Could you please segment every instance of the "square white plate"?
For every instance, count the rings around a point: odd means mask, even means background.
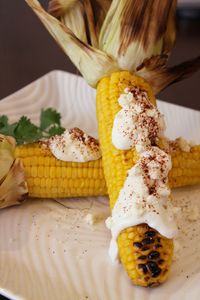
[[[106,228],[103,221],[92,227],[86,224],[83,219],[89,212],[103,214],[105,218],[109,215],[108,201],[106,197],[58,200],[59,202],[52,200],[29,200],[20,206],[5,209],[0,211],[0,292],[12,299],[41,300],[131,300],[135,299],[146,300],[169,300],[186,299],[195,300],[199,299],[200,291],[200,220],[192,222],[188,221],[186,206],[191,207],[195,206],[200,210],[200,186],[181,189],[173,191],[175,205],[182,208],[177,217],[177,221],[180,228],[177,239],[180,249],[175,258],[168,281],[160,287],[153,289],[146,289],[133,286],[120,265],[114,265],[109,261],[108,250],[110,234]],[[7,114],[11,121],[15,121],[22,115],[29,116],[34,122],[38,122],[41,108],[53,107],[62,113],[63,126],[68,127],[80,127],[93,136],[97,136],[97,126],[95,114],[95,91],[88,87],[84,80],[77,76],[59,71],[53,71],[0,102],[0,114]],[[167,122],[167,135],[172,138],[180,136],[200,142],[200,112],[163,102],[158,102],[159,109],[165,114]]]

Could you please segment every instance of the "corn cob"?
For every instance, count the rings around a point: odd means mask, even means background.
[[[84,163],[66,162],[58,161],[48,149],[49,148],[42,148],[40,143],[36,143],[32,144],[16,146],[15,157],[20,159],[23,163],[25,171],[29,194],[30,197],[49,198],[75,197],[86,196],[107,195],[107,189],[104,177],[102,163],[101,159]],[[172,151],[172,169],[169,174],[169,184],[170,188],[183,187],[183,186],[200,184],[200,145],[192,147],[191,148],[190,152],[184,152],[180,150]],[[133,164],[136,160],[133,156]]]
[[[29,197],[50,198],[75,197],[104,195],[106,191],[106,184],[104,178],[102,164],[102,160],[99,160],[82,163],[66,162],[56,159],[47,147],[42,147],[40,143],[16,146],[15,156],[22,160],[25,170],[25,174],[28,186],[29,193]]]
[[[102,79],[99,83],[97,89],[97,115],[99,127],[99,136],[103,158],[104,173],[107,185],[111,209],[113,208],[120,192],[124,184],[128,171],[134,164],[137,159],[137,155],[136,150],[122,151],[116,149],[113,145],[111,139],[114,119],[120,108],[118,101],[120,94],[123,94],[125,88],[129,88],[134,86],[141,88],[147,92],[149,100],[155,104],[155,98],[149,85],[143,79],[130,74],[128,71],[114,73],[109,77]],[[124,229],[119,235],[118,240],[119,253],[121,261],[129,276],[135,284],[145,286],[153,286],[162,283],[166,278],[171,265],[173,250],[173,241],[166,238],[160,235],[153,229],[143,224]],[[155,250],[158,258],[149,261],[145,264],[141,263],[141,257],[148,259]],[[146,237],[149,231],[159,239],[159,244],[155,244],[155,237]],[[162,257],[162,264],[157,261],[159,257]],[[152,263],[153,267],[147,267]],[[160,244],[159,248],[155,248]]]

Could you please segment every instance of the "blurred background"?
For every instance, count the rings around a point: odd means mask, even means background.
[[[75,68],[62,52],[37,18],[23,0],[7,1],[9,0],[0,0],[0,21],[1,19],[0,33],[0,99],[5,97],[23,87],[51,70],[58,69],[74,73],[78,73]],[[180,0],[178,4],[177,17],[177,42],[169,63],[174,64],[200,55],[200,0]],[[159,95],[160,99],[170,102],[177,103],[182,105],[200,109],[199,92],[200,94],[200,74],[199,72],[192,77],[167,89]],[[49,0],[40,0],[41,4],[46,7]]]

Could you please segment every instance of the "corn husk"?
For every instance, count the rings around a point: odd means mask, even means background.
[[[23,166],[21,162],[17,159],[15,159],[14,150],[15,152],[15,140],[11,137],[0,135],[0,166],[1,164],[0,173],[0,208],[8,207],[9,206],[19,204],[24,200],[28,193],[27,183],[26,183]]]
[[[117,63],[113,58],[102,51],[91,46],[83,42],[75,36],[75,34],[66,26],[65,26],[58,20],[46,12],[41,6],[37,0],[25,0],[31,7],[60,46],[63,50],[69,57],[80,72],[91,86],[96,86],[97,82],[103,77],[110,74],[118,69]]]
[[[76,0],[52,0],[50,1],[49,2],[48,9],[49,13],[50,13],[56,17],[60,17],[62,16],[75,5],[78,1]]]
[[[68,28],[73,32],[75,36],[83,42],[88,44],[88,40],[86,32],[85,15],[83,3],[82,3],[79,1],[77,1],[72,8],[67,10],[64,14],[60,16],[60,21]],[[78,22],[76,21],[79,20]]]
[[[28,195],[28,190],[27,185],[24,174],[24,169],[22,163],[19,159],[15,159],[12,166],[9,171],[6,177],[0,186],[0,208],[3,208],[11,206],[20,204],[25,200]]]
[[[51,0],[49,8],[50,15],[42,8],[38,0],[25,0],[28,4],[38,16],[53,37],[90,85],[96,87],[99,80],[117,70],[127,70],[143,77],[150,83],[156,93],[170,84],[183,79],[199,68],[198,60],[193,60],[183,64],[171,68],[167,68],[167,60],[170,54],[174,44],[176,35],[175,17],[176,13],[176,0],[151,0],[147,1],[141,0],[112,0],[79,0],[75,1],[69,0]]]
[[[178,65],[177,66],[169,67],[166,66],[166,62],[168,57],[166,55],[162,55],[160,56],[156,56],[151,58],[144,61],[142,65],[138,67],[137,72],[138,75],[142,77],[147,81],[149,82],[153,89],[155,95],[157,94],[171,84],[182,80],[188,77],[199,69],[200,69],[200,57],[191,60]]]
[[[14,157],[15,141],[12,137],[6,137],[0,134],[0,173],[0,183],[2,182],[10,169],[14,161]]]
[[[136,0],[126,1],[122,1],[114,0],[103,24],[100,36],[100,47],[107,53],[113,56],[117,59],[120,68],[131,71],[136,70],[137,66],[141,64],[144,60],[158,54],[162,53],[164,37],[165,36],[166,28],[173,1],[167,0],[159,1],[161,0],[147,1]]]

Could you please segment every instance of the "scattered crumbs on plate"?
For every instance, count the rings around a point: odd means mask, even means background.
[[[81,296],[78,300],[89,300],[89,296],[85,295]]]
[[[174,252],[173,259],[175,262],[178,258],[180,254],[181,246],[180,242],[178,240],[174,240]]]
[[[93,213],[89,213],[84,217],[84,222],[85,220],[86,224],[90,225],[94,225],[96,223],[97,219],[96,215],[92,214]]]
[[[179,212],[180,214],[181,208],[181,207],[174,206],[173,208],[173,212],[176,216]]]
[[[188,208],[187,216],[188,220],[192,222],[195,221],[196,221],[200,218],[199,209],[197,205],[194,206],[189,209]]]
[[[108,213],[103,212],[101,213],[88,213],[84,218],[85,223],[89,225],[94,225],[100,222],[105,221],[108,216]]]

